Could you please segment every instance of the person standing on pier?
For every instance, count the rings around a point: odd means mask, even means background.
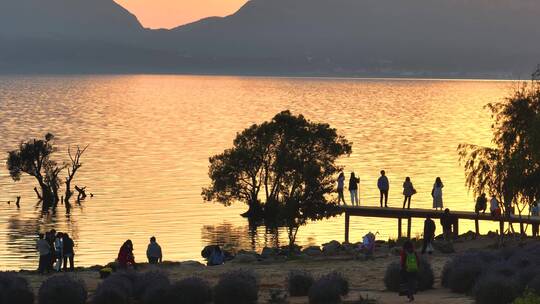
[[[359,205],[358,192],[359,185],[360,179],[356,177],[354,172],[351,172],[350,178],[349,181],[349,189],[351,197],[351,203],[354,207],[355,205],[357,206]]]
[[[403,184],[403,192],[404,198],[403,205],[403,209],[405,209],[407,205],[407,209],[410,209],[410,207],[412,195],[416,194],[416,190],[415,190],[413,185],[410,179],[410,177],[406,177],[406,178]]]
[[[378,180],[377,185],[380,192],[380,206],[382,209],[383,205],[383,196],[384,198],[384,207],[387,207],[389,187],[389,181],[386,175],[384,170],[381,170],[380,173],[381,175]]]
[[[499,216],[500,216],[500,209],[498,201],[495,195],[492,195],[492,197],[490,201],[490,212],[492,217]]]
[[[444,186],[440,177],[437,177],[432,190],[431,194],[433,198],[433,208],[442,210],[443,208],[442,189]]]
[[[483,193],[477,198],[475,208],[476,215],[477,214],[478,216],[481,210],[483,214],[484,214],[487,208],[487,198],[485,193]]]
[[[345,176],[343,172],[340,172],[340,173],[337,180],[338,186],[337,184],[338,200],[338,206],[342,201],[345,206],[346,204],[344,197],[344,188]]]

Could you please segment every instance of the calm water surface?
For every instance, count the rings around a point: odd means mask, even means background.
[[[155,234],[162,246],[167,260],[200,259],[200,251],[207,243],[225,243],[248,249],[259,249],[266,245],[286,244],[286,232],[271,233],[262,228],[252,232],[240,214],[246,208],[240,204],[229,207],[203,202],[200,189],[209,183],[207,175],[208,157],[230,147],[235,134],[251,124],[271,119],[277,112],[287,109],[316,121],[328,122],[354,143],[352,156],[341,160],[347,171],[355,171],[361,177],[360,198],[362,205],[378,205],[377,181],[379,169],[385,169],[391,182],[390,205],[398,206],[402,203],[401,184],[406,176],[410,176],[419,193],[413,199],[413,206],[431,208],[430,190],[436,176],[441,176],[444,184],[444,206],[457,210],[472,210],[474,205],[472,197],[464,186],[464,173],[457,160],[456,146],[464,142],[486,145],[490,143],[490,114],[483,106],[505,97],[515,85],[511,81],[376,80],[169,76],[73,76],[69,77],[0,77],[0,269],[34,268],[37,260],[34,246],[36,233],[52,228],[71,233],[76,243],[76,261],[80,265],[104,264],[115,259],[119,246],[128,237],[134,241],[136,259],[143,261],[148,237]],[[67,161],[67,145],[90,145],[74,184],[86,186],[95,195],[67,215],[62,207],[55,215],[40,215],[33,192],[34,180],[28,176],[16,183],[11,180],[4,165],[8,150],[15,149],[20,141],[41,136],[47,132],[55,133],[59,149],[56,160]],[[343,217],[301,227],[298,238],[301,245],[318,244],[343,237]],[[379,238],[396,237],[397,223],[391,220],[353,218],[351,225],[352,241],[359,240],[367,231],[380,232]],[[11,203],[17,195],[23,195],[20,211]],[[422,221],[413,221],[413,233],[421,233]],[[462,229],[471,229],[473,223],[462,222]],[[483,232],[496,227],[483,224]]]

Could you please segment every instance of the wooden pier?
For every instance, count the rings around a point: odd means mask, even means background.
[[[351,216],[385,218],[394,218],[398,220],[398,237],[402,237],[402,219],[407,220],[407,238],[411,238],[411,232],[412,218],[419,218],[424,219],[428,217],[435,219],[440,219],[444,212],[431,209],[414,209],[388,208],[361,206],[340,206],[345,214],[345,242],[349,242],[349,229]],[[479,234],[479,225],[480,221],[484,221],[499,222],[499,227],[501,236],[504,232],[505,223],[540,224],[540,217],[530,217],[525,215],[520,219],[518,215],[492,217],[489,213],[481,214],[476,214],[475,212],[455,211],[450,210],[450,214],[454,217],[454,234],[458,236],[459,230],[459,220],[474,220],[476,233]]]

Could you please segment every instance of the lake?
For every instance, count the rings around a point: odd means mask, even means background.
[[[389,206],[402,206],[402,181],[409,175],[419,193],[413,197],[412,206],[430,208],[432,204],[430,193],[435,177],[440,176],[444,183],[444,205],[452,210],[474,210],[474,198],[464,185],[464,172],[458,161],[456,149],[458,143],[491,144],[491,113],[483,106],[506,97],[516,85],[512,81],[451,80],[293,78],[134,75],[116,76],[0,76],[0,269],[33,269],[37,266],[36,233],[54,228],[71,234],[76,244],[76,264],[83,266],[106,263],[114,260],[123,241],[133,239],[136,261],[146,261],[145,252],[149,237],[154,235],[162,246],[165,260],[201,260],[200,250],[209,243],[230,244],[237,248],[260,250],[263,246],[287,245],[287,236],[284,230],[249,229],[247,221],[239,215],[247,209],[242,203],[228,207],[202,201],[201,189],[208,184],[208,158],[231,146],[236,133],[253,124],[269,120],[278,112],[289,109],[295,114],[303,114],[310,120],[328,123],[353,143],[353,154],[339,161],[347,173],[354,171],[360,178],[360,205],[378,205],[377,178],[381,169],[385,169],[391,183]],[[68,160],[67,149],[69,145],[89,145],[74,184],[84,186],[94,195],[67,214],[61,205],[56,214],[41,215],[34,192],[35,180],[27,175],[15,183],[4,166],[8,151],[15,149],[21,141],[42,136],[49,131],[55,134],[58,150],[54,158],[60,162]],[[299,245],[320,244],[335,239],[343,241],[344,218],[337,217],[300,228],[298,239]],[[378,232],[381,239],[396,238],[398,224],[393,220],[351,218],[351,241],[358,241],[369,231]],[[421,234],[423,222],[413,220],[413,235]],[[474,222],[460,223],[463,232],[473,228]],[[18,195],[22,195],[20,211],[12,203]],[[497,227],[483,224],[482,233]]]

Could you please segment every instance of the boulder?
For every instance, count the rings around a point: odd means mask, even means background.
[[[232,261],[238,263],[252,263],[257,261],[257,256],[253,254],[245,253],[238,253],[234,258]]]
[[[326,255],[335,255],[339,254],[342,248],[341,244],[337,241],[334,240],[330,242],[323,244],[323,253]]]
[[[261,252],[261,257],[266,259],[267,258],[275,257],[275,256],[279,255],[280,251],[280,249],[278,248],[264,247]]]
[[[310,246],[306,248],[301,252],[309,256],[318,256],[322,255],[322,252],[319,246]]]

